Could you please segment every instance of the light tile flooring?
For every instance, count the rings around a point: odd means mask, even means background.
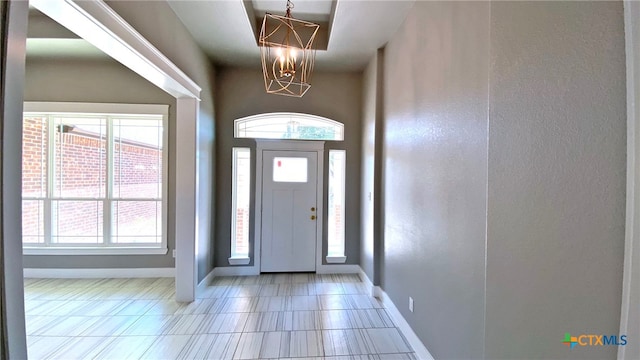
[[[191,304],[174,303],[174,279],[25,279],[25,300],[29,358],[34,359],[306,359],[357,360],[416,359],[405,339],[377,300],[367,295],[367,289],[357,275],[271,274],[249,277],[217,277]]]

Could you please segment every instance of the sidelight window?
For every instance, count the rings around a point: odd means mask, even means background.
[[[345,197],[346,163],[346,150],[329,150],[329,173],[328,196],[328,247],[327,262],[332,263],[341,263],[346,261],[345,252]]]
[[[250,186],[250,163],[251,159],[250,154],[250,148],[237,147],[233,149],[233,160],[232,167],[233,171],[232,192],[232,203],[231,254],[228,262],[232,265],[244,265],[249,263],[249,234],[250,212],[250,197],[251,193]]]

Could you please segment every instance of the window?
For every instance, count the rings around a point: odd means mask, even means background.
[[[166,196],[166,156],[164,148],[168,105],[130,105],[62,103],[26,103],[23,124],[23,182],[22,187],[23,209],[23,243],[26,254],[51,253],[166,253],[166,213],[164,203]]]
[[[273,182],[285,182],[306,183],[308,175],[308,158],[292,157],[274,157],[273,164]]]
[[[332,263],[343,263],[346,261],[345,252],[345,192],[346,150],[329,150],[329,173],[328,196],[328,247],[327,262]]]
[[[231,256],[228,261],[232,265],[245,265],[249,263],[249,236],[250,210],[249,206],[250,202],[250,148],[233,148],[233,162],[232,167],[233,171],[232,192],[232,224],[231,235],[232,239],[231,246]]]
[[[340,141],[344,140],[344,125],[338,122],[325,118],[313,115],[292,113],[268,113],[235,120],[234,134],[236,138],[290,139],[309,140],[336,140]]]

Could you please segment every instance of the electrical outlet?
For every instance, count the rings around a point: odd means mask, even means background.
[[[172,253],[173,258],[176,258],[176,249],[174,249],[173,248]]]
[[[412,297],[409,297],[409,308],[410,312],[414,312],[414,301]]]

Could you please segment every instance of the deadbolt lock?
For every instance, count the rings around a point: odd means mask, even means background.
[[[315,207],[311,207],[311,211],[315,211],[317,209]]]

